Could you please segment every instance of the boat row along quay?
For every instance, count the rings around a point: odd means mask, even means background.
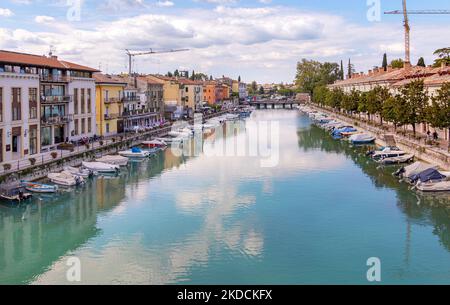
[[[379,139],[378,134],[374,134],[373,130],[370,132],[362,128],[358,124],[350,125],[348,118],[344,119],[333,113],[319,109],[313,106],[304,105],[300,107],[300,111],[306,114],[313,120],[314,124],[328,131],[333,139],[349,141],[352,145],[371,145],[378,144],[381,146],[371,146],[376,148],[367,150],[367,156],[369,156],[381,166],[398,165],[402,166],[392,174],[398,177],[402,181],[410,184],[412,189],[422,193],[450,192],[450,171],[445,171],[445,168],[435,163],[423,162],[423,152],[418,158],[414,152],[420,150],[420,148],[416,148],[413,153],[412,149],[404,149],[396,145],[395,138],[393,135],[385,135],[384,139]]]
[[[226,122],[248,117],[252,113],[252,108],[238,108],[234,111],[217,113],[203,117],[201,123],[191,120],[179,122],[175,125],[162,127],[157,130],[133,135],[116,140],[111,140],[109,144],[99,143],[94,147],[93,143],[89,149],[67,155],[62,155],[50,161],[3,175],[0,186],[0,199],[9,202],[21,202],[31,198],[35,194],[50,194],[58,192],[62,188],[74,188],[84,186],[86,180],[98,175],[117,175],[128,166],[129,162],[141,161],[151,158],[168,147],[174,145],[181,147],[197,132],[208,132]]]

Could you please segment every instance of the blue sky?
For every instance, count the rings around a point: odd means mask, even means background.
[[[110,73],[126,71],[125,48],[140,50],[149,49],[189,48],[190,52],[135,59],[134,71],[145,73],[165,73],[169,70],[182,69],[201,71],[215,76],[228,75],[235,77],[240,74],[245,81],[274,82],[291,82],[295,75],[295,63],[303,57],[324,61],[346,61],[351,57],[358,70],[363,71],[379,64],[383,53],[387,52],[391,59],[403,56],[403,39],[402,16],[381,15],[381,20],[374,22],[368,20],[367,13],[370,8],[365,0],[296,0],[159,0],[82,0],[79,20],[68,20],[67,13],[78,0],[1,0],[0,5],[0,48],[40,54],[48,52],[51,44],[59,57],[96,67]],[[411,17],[412,35],[412,61],[423,55],[429,64],[433,59],[432,50],[450,45],[450,15],[431,16],[415,15]],[[408,0],[409,9],[450,9],[450,2],[446,0]],[[381,11],[401,9],[401,0],[380,0]]]

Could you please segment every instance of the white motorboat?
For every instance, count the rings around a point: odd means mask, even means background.
[[[168,144],[168,145],[175,144],[179,144],[183,143],[185,139],[181,137],[166,137],[164,138],[156,138],[156,140],[162,141]]]
[[[102,173],[117,173],[120,171],[120,167],[118,165],[114,165],[101,162],[83,162],[82,165],[85,168],[91,170],[95,172]]]
[[[394,174],[399,177],[405,179],[409,182],[410,179],[416,175],[417,175],[427,170],[432,169],[436,169],[439,167],[419,161],[407,166],[400,169],[396,172]]]
[[[85,182],[83,178],[83,177],[72,175],[70,172],[64,171],[60,173],[51,173],[47,175],[47,176],[51,182],[57,184],[57,185],[66,186],[68,187],[80,185],[84,183]]]
[[[413,161],[415,156],[413,155],[415,154],[404,154],[404,155],[393,157],[388,157],[379,159],[378,158],[376,162],[377,162],[384,165],[397,164],[408,163]]]
[[[373,159],[378,160],[382,159],[398,157],[403,156],[407,153],[401,150],[393,150],[392,148],[388,147],[387,147],[382,150],[378,151],[375,151],[372,156]]]
[[[90,177],[95,173],[92,171],[87,169],[79,168],[69,166],[65,166],[67,167],[64,167],[64,171],[71,173],[72,175],[81,177],[86,178]]]
[[[130,150],[124,151],[119,152],[119,155],[124,157],[131,158],[145,158],[149,157],[150,153],[148,151],[144,151],[136,147],[135,147]]]
[[[96,159],[97,162],[100,162],[113,165],[123,166],[127,166],[129,161],[130,160],[126,157],[118,155],[107,155],[100,158]]]

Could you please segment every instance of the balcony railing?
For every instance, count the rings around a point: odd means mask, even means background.
[[[140,102],[140,97],[136,96],[131,96],[133,97],[127,97],[123,98],[123,102]]]
[[[123,98],[118,98],[115,97],[111,98],[105,98],[104,101],[105,104],[119,103],[123,102]]]
[[[71,77],[67,76],[63,76],[57,75],[58,76],[50,75],[40,75],[40,80],[43,82],[69,82],[71,81]]]
[[[121,116],[118,114],[105,114],[104,116],[105,120],[110,120],[117,119]]]
[[[73,116],[71,115],[58,116],[54,115],[55,116],[42,116],[41,119],[41,124],[46,125],[52,125],[65,124],[70,122],[73,120]]]
[[[138,110],[126,111],[122,113],[122,117],[126,118],[131,117],[137,117],[142,116],[155,114],[156,113],[156,109],[140,109]]]
[[[41,96],[41,103],[68,103],[71,101],[71,97],[70,95],[66,95],[64,96]]]

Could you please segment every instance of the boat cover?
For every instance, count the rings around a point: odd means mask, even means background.
[[[437,169],[437,166],[436,166],[418,161],[410,165],[405,167],[403,170],[403,177],[410,178],[415,175],[419,174],[424,171],[428,169]]]
[[[442,175],[439,171],[433,168],[430,168],[422,172],[411,177],[412,182],[416,182],[420,180],[422,182],[434,181],[438,181],[442,180],[446,178],[446,176]]]
[[[141,153],[142,151],[137,147],[133,147],[131,151],[133,153]]]

